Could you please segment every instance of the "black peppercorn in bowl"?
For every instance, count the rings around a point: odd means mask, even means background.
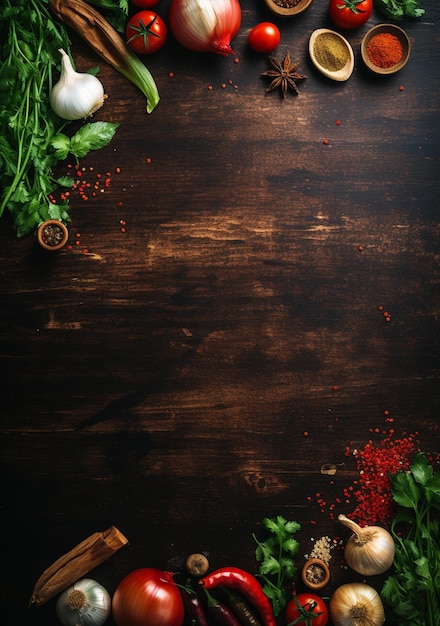
[[[265,0],[266,5],[272,12],[278,16],[285,17],[292,17],[300,14],[304,12],[309,7],[313,0]]]
[[[388,75],[393,74],[401,70],[406,64],[409,58],[411,46],[409,38],[405,31],[399,26],[392,24],[378,24],[369,30],[364,37],[361,43],[361,55],[364,63],[371,72],[380,75]]]
[[[46,250],[55,251],[59,250],[67,243],[69,234],[66,226],[61,222],[53,218],[42,223],[38,228],[37,235],[38,242],[42,248]]]

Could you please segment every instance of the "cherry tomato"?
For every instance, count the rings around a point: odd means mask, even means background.
[[[342,29],[348,30],[357,28],[366,23],[372,14],[373,4],[373,0],[330,0],[329,7],[329,15],[332,22],[338,27]]]
[[[270,53],[279,45],[281,37],[279,29],[275,24],[268,22],[262,22],[255,25],[248,35],[248,45],[254,52],[263,53]]]
[[[137,7],[143,9],[148,9],[153,7],[157,4],[158,4],[159,0],[131,0],[131,3]]]
[[[298,626],[326,626],[328,619],[328,610],[324,601],[318,596],[312,593],[302,593],[295,596],[287,605],[285,614],[287,624],[294,622],[299,618],[304,617],[301,621],[297,622]]]
[[[126,30],[126,36],[128,44],[132,50],[141,55],[151,54],[159,50],[164,45],[167,35],[167,28],[165,23],[161,17],[155,12],[147,10],[143,10],[136,13],[128,19]]]
[[[152,568],[142,568],[133,571],[124,577],[116,588],[112,601],[112,614],[117,626],[182,626],[184,619],[184,607],[181,594],[174,581],[171,573]]]

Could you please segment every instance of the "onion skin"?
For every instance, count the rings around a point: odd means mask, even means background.
[[[330,600],[329,609],[330,617],[335,626],[381,626],[385,621],[385,617],[383,605],[379,595],[374,588],[364,583],[347,583],[337,588]]]
[[[390,533],[384,528],[377,526],[369,526],[361,527],[352,520],[341,514],[337,517],[340,522],[352,530],[353,533],[348,540],[345,547],[344,554],[345,559],[348,565],[356,572],[366,576],[378,575],[383,573],[389,569],[393,563],[395,552],[395,543]]]
[[[171,573],[152,568],[141,568],[129,573],[119,584],[114,593],[112,603],[112,613],[117,626],[182,626],[184,619],[184,605],[179,589],[175,583]]]
[[[196,52],[211,52],[226,56],[230,54],[235,54],[231,47],[230,42],[237,33],[241,25],[241,7],[238,0],[173,0],[169,12],[169,23],[171,31],[179,43],[189,50]]]

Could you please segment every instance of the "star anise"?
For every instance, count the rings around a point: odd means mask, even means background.
[[[269,60],[273,68],[263,73],[262,76],[273,78],[269,86],[265,91],[268,92],[280,87],[284,98],[285,98],[289,87],[298,95],[299,91],[296,82],[307,78],[307,76],[297,73],[298,63],[291,64],[290,54],[287,52],[282,62],[275,58],[270,56]]]

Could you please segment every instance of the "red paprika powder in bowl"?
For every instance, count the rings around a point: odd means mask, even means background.
[[[408,60],[410,55],[410,41],[405,31],[398,26],[391,24],[379,24],[370,29],[363,38],[361,45],[361,56],[366,66],[373,72],[377,74],[386,75],[395,73],[399,71],[404,67]]]

